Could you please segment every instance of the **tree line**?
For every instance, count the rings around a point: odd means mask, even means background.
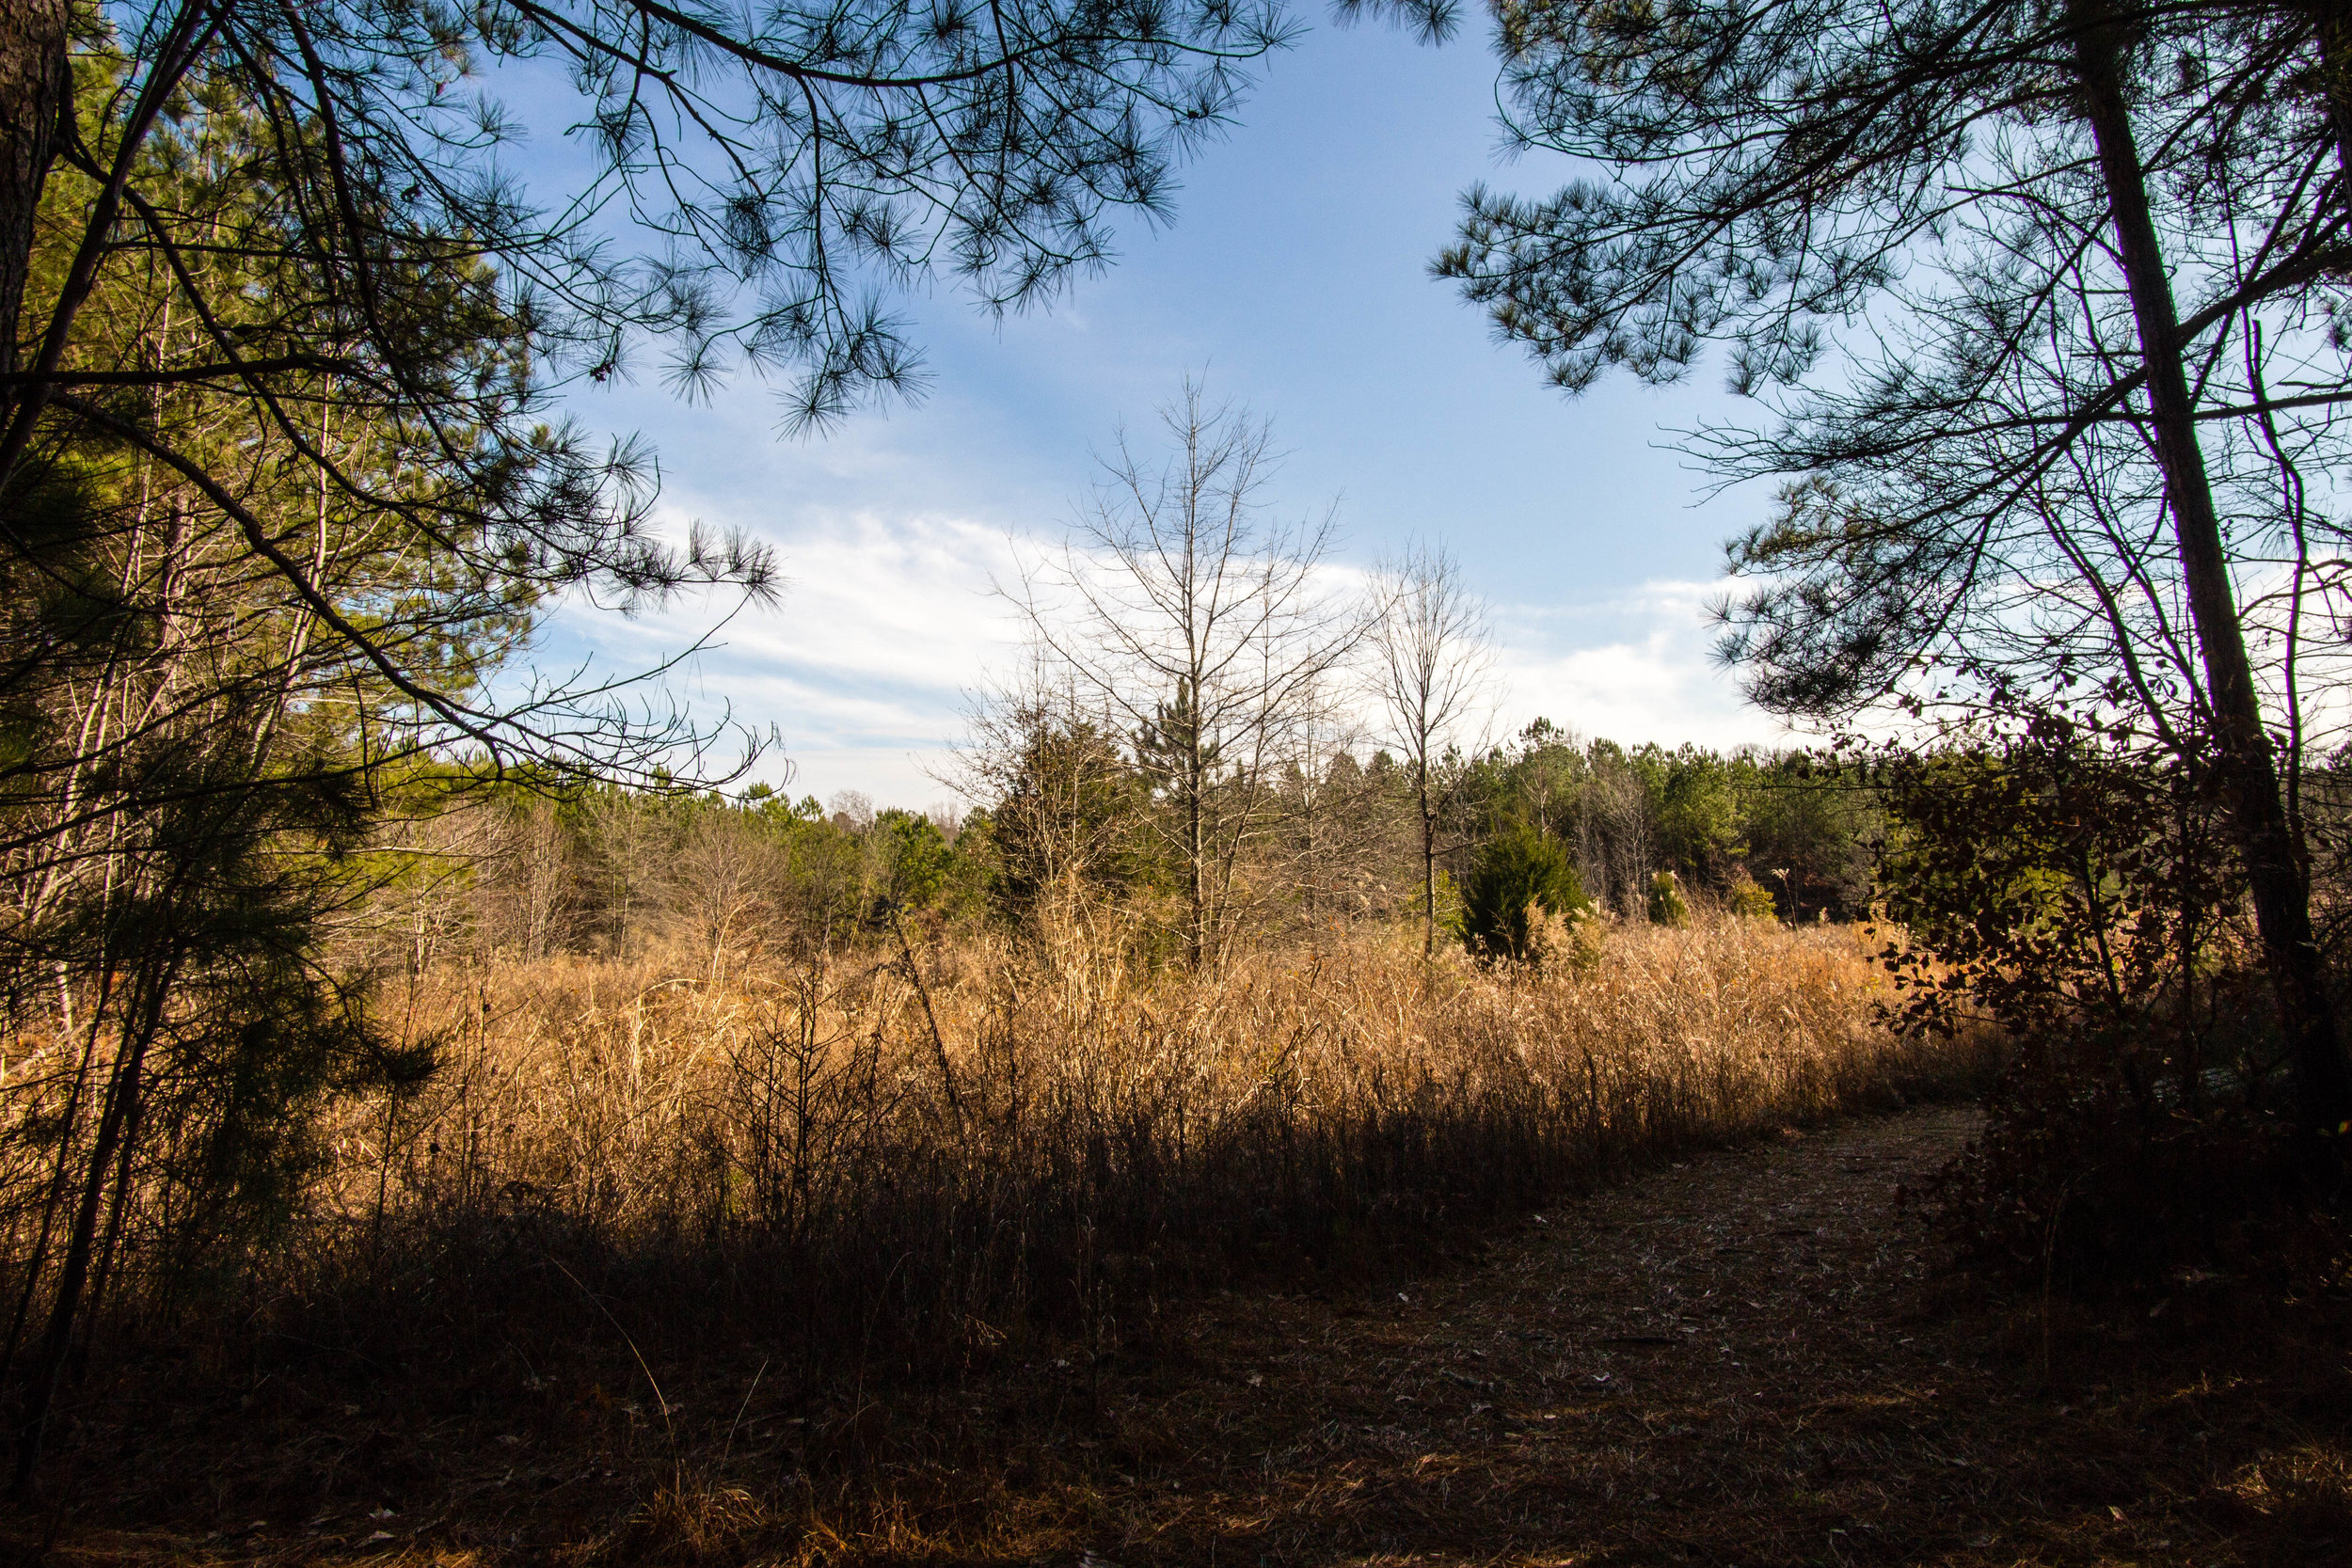
[[[357,932],[382,968],[419,976],[433,966],[528,962],[557,957],[690,962],[715,980],[748,964],[885,942],[894,912],[933,937],[985,928],[1033,939],[1070,920],[1119,916],[1143,962],[1189,961],[1189,873],[1182,856],[1191,801],[1154,791],[1148,745],[1085,718],[1035,709],[1021,715],[1005,793],[967,811],[878,809],[855,792],[793,800],[767,786],[687,797],[607,784],[557,795],[513,790],[480,797],[409,826],[383,852],[401,858]],[[1867,781],[1823,768],[1805,754],[1585,741],[1539,720],[1511,743],[1441,757],[1434,773],[1438,813],[1438,932],[1494,958],[1467,921],[1464,889],[1497,874],[1516,832],[1535,832],[1570,869],[1575,898],[1630,920],[1679,919],[1693,903],[1798,922],[1867,917],[1883,815]],[[1415,770],[1391,750],[1284,759],[1220,914],[1248,942],[1371,925],[1418,930],[1425,915],[1420,795]],[[1660,873],[1689,893],[1680,915],[1654,904]]]

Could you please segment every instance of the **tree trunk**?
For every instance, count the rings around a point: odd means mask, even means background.
[[[98,1241],[99,1222],[107,1206],[109,1179],[138,1126],[145,1055],[162,1027],[164,1002],[179,968],[176,955],[157,964],[158,972],[147,976],[146,990],[119,1047],[120,1051],[87,1161],[87,1167],[39,1354],[28,1378],[24,1419],[19,1431],[14,1486],[20,1496],[29,1487],[40,1456],[55,1399],[81,1315]]]
[[[2320,55],[2321,84],[2326,98],[2330,126],[2337,143],[2340,181],[2352,181],[2352,6],[2342,0],[2316,0],[2305,8],[2312,23]]]
[[[2307,1138],[2334,1137],[2352,1120],[2352,1084],[2310,919],[2308,877],[2284,806],[2242,631],[2214,498],[2195,430],[2174,303],[2131,124],[2122,74],[2122,29],[2108,24],[2097,0],[2077,7],[2077,55],[2084,103],[2107,191],[2143,357],[2156,447],[2212,708],[2217,765],[2227,790],[2232,828],[2246,866],[2279,1022],[2295,1074],[2296,1116]]]
[[[1202,793],[1204,770],[1200,754],[1197,728],[1188,738],[1186,797],[1187,815],[1186,846],[1189,911],[1188,958],[1190,969],[1197,974],[1203,965],[1206,951],[1207,895]]]
[[[71,91],[68,0],[0,0],[0,375],[18,371],[20,319],[34,240],[36,219],[60,118]],[[6,407],[13,393],[0,388],[0,407]]]
[[[1436,908],[1434,877],[1435,819],[1430,808],[1426,761],[1419,768],[1418,802],[1422,827],[1423,873],[1424,933],[1424,958],[1435,958]],[[1425,757],[1426,740],[1422,746]]]

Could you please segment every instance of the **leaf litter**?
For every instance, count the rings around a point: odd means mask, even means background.
[[[1481,1260],[1393,1287],[1224,1296],[989,1370],[932,1398],[861,1399],[836,1411],[756,1405],[730,1371],[711,1371],[672,1407],[734,1410],[725,1431],[595,1422],[533,1438],[526,1472],[510,1416],[494,1409],[406,1433],[396,1538],[360,1475],[322,1461],[326,1440],[298,1423],[256,1424],[246,1439],[107,1467],[82,1463],[68,1519],[0,1516],[0,1545],[58,1525],[58,1564],[341,1564],[999,1562],[1095,1568],[1183,1564],[2332,1564],[2352,1559],[2352,1389],[2342,1315],[2240,1301],[2119,1324],[2044,1301],[1993,1299],[1938,1274],[1922,1227],[1898,1204],[1965,1143],[1975,1112],[1942,1107],[1699,1156],[1532,1215],[1491,1235]],[[221,1522],[303,1490],[310,1531],[230,1535]]]

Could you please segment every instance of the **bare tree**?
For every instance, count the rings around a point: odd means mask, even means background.
[[[379,897],[379,909],[364,918],[376,918],[401,940],[409,1003],[413,1009],[419,983],[435,961],[453,949],[462,952],[473,937],[473,901],[468,896],[474,868],[485,858],[496,828],[486,811],[457,809],[410,823],[389,847],[403,856],[403,874]]]
[[[1395,852],[1400,823],[1392,774],[1368,772],[1357,759],[1357,730],[1336,723],[1325,729],[1326,737],[1280,771],[1282,831],[1270,864],[1295,901],[1295,911],[1311,929],[1391,914],[1402,887]]]
[[[1490,700],[1493,672],[1484,607],[1462,580],[1458,562],[1444,547],[1415,544],[1381,562],[1375,574],[1370,674],[1410,775],[1420,830],[1425,955],[1434,953],[1437,924],[1436,868],[1439,819],[1444,801],[1434,769],[1459,741],[1464,724]]]
[[[1333,542],[1334,517],[1277,521],[1265,494],[1277,467],[1269,423],[1229,403],[1211,403],[1200,384],[1187,377],[1180,396],[1157,411],[1170,446],[1163,458],[1141,456],[1122,432],[1075,530],[1061,550],[1026,571],[1014,598],[1047,661],[1061,665],[1129,735],[1158,807],[1154,828],[1184,877],[1186,956],[1195,968],[1215,960],[1226,940],[1245,849],[1273,826],[1279,767],[1299,754],[1306,729],[1321,718],[1324,687],[1360,639],[1364,619],[1327,592],[1320,570]]]
[[[713,985],[724,978],[731,959],[740,953],[756,950],[774,933],[779,895],[789,882],[789,857],[786,849],[754,819],[719,804],[704,803],[693,811],[674,847],[660,884],[661,901],[676,936],[707,956],[708,976]]]
[[[503,936],[516,957],[526,961],[539,961],[564,947],[578,906],[574,887],[574,857],[570,837],[551,800],[531,797],[517,803],[504,826],[496,867],[504,907]]]

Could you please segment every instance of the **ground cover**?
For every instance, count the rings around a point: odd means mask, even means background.
[[[2352,1551],[2346,1339],[2325,1303],[2282,1309],[2219,1279],[2190,1280],[2151,1310],[2093,1318],[2040,1299],[1987,1300],[1942,1276],[1903,1198],[1966,1139],[1973,1112],[1932,1107],[1700,1155],[1470,1239],[1414,1278],[1316,1295],[1240,1292],[998,1363],[922,1399],[849,1396],[815,1411],[738,1366],[655,1393],[614,1344],[611,1381],[516,1389],[471,1413],[402,1424],[289,1383],[81,1433],[67,1514],[8,1520],[20,1552],[56,1528],[57,1563],[989,1562],[1118,1563],[2324,1563]]]

